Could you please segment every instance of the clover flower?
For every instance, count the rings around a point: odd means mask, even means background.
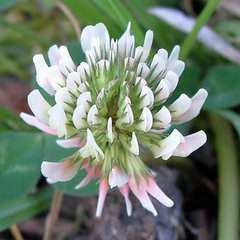
[[[104,24],[100,23],[94,26],[88,26],[83,29],[81,37],[81,45],[86,57],[86,62],[81,62],[79,66],[75,65],[66,47],[53,45],[48,52],[50,66],[46,64],[43,55],[37,54],[32,58],[36,68],[36,79],[39,86],[55,99],[55,105],[51,105],[44,99],[39,90],[33,90],[28,97],[28,103],[34,116],[21,112],[22,119],[27,123],[49,134],[58,136],[57,144],[65,148],[78,148],[75,154],[62,162],[43,162],[41,168],[42,173],[49,183],[70,181],[80,169],[85,169],[87,173],[86,177],[77,185],[76,189],[84,187],[92,180],[97,178],[100,182],[96,216],[101,216],[105,199],[109,188],[118,187],[125,200],[128,215],[132,214],[132,206],[129,197],[129,189],[138,198],[144,208],[156,215],[157,211],[153,205],[149,194],[167,207],[173,206],[173,202],[156,184],[153,174],[142,159],[140,154],[141,146],[149,149],[155,158],[166,160],[173,156],[186,157],[206,142],[206,135],[203,130],[184,137],[177,129],[170,130],[171,126],[189,121],[198,115],[207,97],[207,91],[201,88],[192,98],[183,93],[170,105],[167,101],[175,89],[185,66],[184,62],[178,59],[180,48],[176,45],[170,54],[164,49],[159,49],[151,61],[149,57],[153,38],[153,32],[149,30],[146,34],[143,46],[135,46],[135,39],[130,30],[130,23],[122,36],[118,40],[111,39]]]

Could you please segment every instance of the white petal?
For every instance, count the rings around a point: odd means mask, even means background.
[[[48,114],[49,112],[49,125],[54,129],[56,129],[59,137],[62,137],[67,134],[67,132],[65,124],[67,119],[64,111],[62,107],[58,104],[55,105],[49,109]]]
[[[75,138],[66,139],[62,139],[64,140],[60,139],[56,140],[56,143],[60,146],[64,148],[74,148],[78,147],[78,148],[82,145],[79,137],[73,137]]]
[[[157,123],[154,122],[154,127],[155,125],[159,128],[166,128],[170,125],[171,121],[171,115],[169,110],[164,106],[154,115],[154,121],[156,121]]]
[[[166,67],[166,63],[165,59],[161,58],[158,53],[156,54],[155,54],[151,63],[150,68],[152,72],[151,77],[152,78],[154,79],[155,78],[159,75],[164,71]]]
[[[143,88],[143,87],[147,85],[147,84],[146,80],[141,77],[137,77],[135,82],[135,86],[136,85],[140,86],[138,87],[141,92]]]
[[[190,154],[199,148],[206,143],[207,139],[206,133],[203,131],[199,131],[195,133],[184,137],[184,142],[181,143],[174,152],[173,156],[186,157],[190,155]]]
[[[81,45],[84,52],[89,51],[90,51],[95,48],[97,49],[101,48],[105,48],[108,51],[110,44],[110,39],[109,34],[107,29],[103,23],[99,23],[94,26],[90,25],[86,27],[82,30],[81,39]]]
[[[148,132],[151,128],[153,123],[153,119],[151,111],[146,107],[144,107],[139,119],[141,121],[137,126],[138,129],[144,131],[144,132]]]
[[[139,76],[145,79],[148,75],[150,71],[150,70],[146,63],[139,63],[138,67],[137,68],[137,76]]]
[[[164,49],[159,49],[157,53],[159,57],[164,64],[165,68],[166,68],[167,63],[168,59],[168,52]]]
[[[130,124],[129,125],[133,124],[134,120],[134,118],[132,110],[130,104],[127,104],[125,109],[124,116],[122,119],[122,122],[126,124]]]
[[[99,73],[102,74],[104,74],[104,72],[108,71],[110,66],[110,62],[107,60],[103,59],[99,61],[96,63],[96,68],[97,68]]]
[[[132,135],[132,137],[130,145],[130,150],[129,148],[130,152],[131,152],[136,155],[139,155],[139,146],[137,138],[135,132],[133,132]]]
[[[143,86],[142,89],[140,96],[141,97],[142,97],[141,105],[139,106],[143,107],[147,107],[151,108],[153,106],[154,100],[154,95],[152,91],[149,87],[145,86]]]
[[[54,183],[57,182],[65,182],[71,180],[77,173],[80,165],[72,160],[66,160],[62,162],[48,162],[44,161],[41,166],[41,171],[43,175],[44,176],[50,180],[50,182]]]
[[[74,71],[75,69],[75,65],[72,59],[66,46],[60,46],[59,50],[60,52],[61,58],[59,62],[59,66],[62,72],[66,75],[70,72]]]
[[[172,71],[168,71],[164,79],[165,83],[166,82],[168,86],[168,88],[171,94],[174,91],[177,86],[179,79],[178,75]]]
[[[68,92],[67,88],[61,88],[58,90],[57,91],[55,95],[55,99],[56,103],[63,107],[65,109],[71,109],[71,107],[67,104],[71,104],[73,103],[73,99],[69,92]]]
[[[100,106],[104,97],[105,93],[105,89],[103,87],[99,93],[98,93],[96,101],[97,105]]]
[[[77,105],[79,106],[83,106],[85,110],[86,109],[88,110],[90,106],[89,103],[92,102],[91,93],[89,92],[85,92],[81,94],[80,94],[77,100]]]
[[[126,174],[122,171],[116,168],[113,168],[110,173],[109,175],[109,179],[108,179],[110,187],[112,188],[117,187],[121,187],[123,186],[128,182],[129,178],[127,174]]]
[[[86,116],[87,118],[86,110],[83,105],[80,105],[76,107],[73,113],[72,121],[73,121],[74,126],[78,129],[85,128],[87,125]]]
[[[98,115],[97,117],[98,113],[98,110],[96,105],[93,105],[89,110],[87,117],[87,121],[89,125],[93,125],[98,123]]]
[[[159,84],[156,89],[155,92],[155,102],[162,102],[166,100],[169,96],[170,95],[170,91],[168,85],[164,79],[159,83]]]
[[[47,73],[47,77],[49,82],[51,86],[55,91],[60,89],[60,88],[65,86],[65,80],[63,76],[59,70],[57,66],[52,66],[48,68]]]
[[[61,57],[58,46],[56,45],[51,46],[48,50],[48,56],[50,63],[53,67],[53,65],[58,65],[59,62]]]
[[[174,72],[180,77],[182,73],[183,72],[185,67],[185,63],[183,61],[179,60],[177,60],[170,70],[172,70]]]
[[[173,49],[169,57],[168,62],[168,68],[171,68],[175,63],[178,59],[180,51],[180,48],[177,44]]]
[[[197,116],[198,116],[203,105],[206,99],[208,94],[206,90],[204,89],[200,89],[192,98],[192,103],[190,108],[184,114],[180,116],[176,119],[175,120],[176,123],[183,123],[191,120]]]
[[[151,49],[153,40],[153,31],[149,30],[146,32],[143,48],[143,55],[141,57],[140,61],[144,62],[147,59]]]
[[[124,197],[127,211],[127,215],[130,216],[132,215],[132,205],[130,200],[129,199],[129,188],[127,184],[123,186],[120,188],[121,195],[122,194]]]
[[[79,66],[77,67],[77,71],[80,75],[80,76],[81,81],[85,81],[89,78],[87,77],[90,76],[90,69],[89,65],[85,62],[81,62]]]
[[[111,142],[112,144],[114,137],[112,129],[112,119],[111,116],[108,120],[107,125],[107,136],[109,140],[110,144]]]
[[[100,147],[97,144],[92,133],[88,128],[87,131],[87,141],[84,147],[80,149],[80,153],[83,158],[86,158],[91,156],[97,158],[98,161],[99,157],[103,159],[104,158],[104,154]]]
[[[78,72],[72,72],[68,74],[66,81],[66,85],[67,89],[73,93],[73,94],[77,95],[78,93],[78,87],[81,83],[80,76]]]
[[[48,103],[43,97],[39,91],[40,90],[33,90],[28,96],[28,104],[32,112],[33,112],[37,119],[38,119],[44,123],[48,124],[48,110],[49,110],[51,106]]]
[[[191,98],[190,98],[185,94],[181,94],[169,107],[170,112],[171,110],[171,114],[173,118],[173,119],[177,118],[186,112],[191,106],[192,102]]]
[[[96,213],[96,217],[100,217],[102,214],[102,212],[104,204],[108,189],[108,184],[107,179],[102,179],[104,180],[101,180],[99,188],[99,195],[98,200]]]
[[[171,134],[160,142],[160,146],[156,147],[155,146],[151,147],[151,151],[153,152],[155,158],[162,157],[163,160],[166,160],[173,155],[174,152],[182,141],[183,141],[183,137],[181,133],[178,130],[174,129]]]

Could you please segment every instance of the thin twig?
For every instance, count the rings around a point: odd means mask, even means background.
[[[43,240],[51,240],[52,238],[52,234],[53,228],[58,218],[60,212],[62,200],[63,198],[63,193],[61,192],[56,192],[58,191],[54,192],[53,198],[52,200],[50,212],[46,220],[44,235]]]
[[[24,239],[17,225],[15,224],[10,227],[10,231],[15,240],[24,240]]]
[[[72,25],[77,36],[77,40],[78,38],[80,41],[81,30],[80,25],[78,20],[72,12],[63,2],[59,1],[58,2],[57,0],[56,5],[65,15],[68,19]]]

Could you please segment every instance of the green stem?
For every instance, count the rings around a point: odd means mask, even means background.
[[[223,119],[219,116],[212,114],[211,119],[212,126],[215,136],[215,143],[217,152],[218,162],[219,186],[219,196],[218,231],[218,240],[238,240],[238,231],[239,209],[239,191],[238,166],[237,151],[235,143],[232,129],[230,125],[227,121]]]
[[[197,37],[197,35],[201,28],[206,24],[213,13],[217,7],[220,2],[220,0],[208,0],[206,6],[198,17],[195,24],[193,29],[192,30],[188,35],[184,41],[182,45],[181,55],[183,59],[186,59],[190,52],[190,51],[192,48]]]

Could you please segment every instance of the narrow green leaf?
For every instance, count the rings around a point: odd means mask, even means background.
[[[51,201],[52,191],[50,188],[46,188],[35,194],[30,195],[21,197],[13,200],[12,201],[8,201],[0,205],[0,231],[2,231],[6,229],[13,224],[19,223],[32,217],[36,215],[49,208],[50,203]]]

